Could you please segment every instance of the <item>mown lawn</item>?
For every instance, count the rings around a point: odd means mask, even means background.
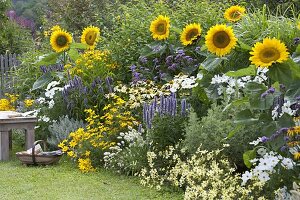
[[[0,200],[33,200],[37,199],[42,200],[46,199],[53,200],[60,199],[64,200],[68,199],[77,200],[109,200],[113,199],[122,200],[167,199],[182,199],[182,194],[167,191],[161,192],[141,186],[137,178],[119,175],[103,169],[97,172],[85,174],[83,174],[68,162],[62,159],[58,165],[52,166],[37,167],[22,165],[19,161],[14,159],[7,162],[0,162]]]

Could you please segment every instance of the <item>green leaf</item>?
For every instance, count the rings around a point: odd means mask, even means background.
[[[246,50],[250,50],[248,51],[252,50],[252,47],[240,41],[238,41],[240,48]]]
[[[50,83],[53,79],[53,77],[52,77],[50,72],[48,72],[44,74],[35,81],[33,85],[32,90],[34,90],[44,87],[46,84]]]
[[[295,125],[295,124],[293,120],[293,119],[289,114],[285,113],[285,114],[281,116],[278,120],[278,123],[280,127],[291,127]]]
[[[241,123],[247,125],[254,124],[258,122],[258,119],[255,119],[252,113],[249,109],[245,109],[247,110],[240,111],[236,116],[234,123]]]
[[[71,49],[83,49],[83,50],[88,48],[89,46],[89,45],[81,43],[71,43],[70,48]]]
[[[227,60],[227,58],[221,57],[210,56],[208,57],[201,63],[201,67],[202,67],[208,71],[210,71],[210,72],[214,70],[218,67],[221,66],[222,61]]]
[[[253,82],[248,82],[245,86],[245,90],[248,92],[255,93],[259,92],[263,92],[267,90],[267,87],[264,85],[259,83]]]
[[[251,108],[253,109],[266,110],[270,109],[273,105],[274,100],[275,96],[274,94],[269,94],[263,98],[261,97],[261,93],[256,93],[251,95],[249,100]]]
[[[76,61],[80,55],[79,54],[77,50],[75,49],[70,49],[68,52],[69,57],[74,61]]]
[[[227,135],[227,139],[230,139],[232,137],[245,126],[241,125],[240,123],[235,129],[228,133],[230,134]]]
[[[270,68],[269,73],[269,77],[274,81],[278,81],[278,82],[283,84],[288,85],[292,82],[295,76],[300,76],[298,71],[300,71],[298,66],[298,70],[297,70],[295,62],[290,59],[283,63],[278,63],[271,67]]]
[[[250,65],[249,67],[245,68],[235,71],[230,71],[226,73],[227,76],[236,77],[247,76],[251,76],[256,74],[256,69],[255,65]]]
[[[290,103],[294,103],[296,101],[296,97],[299,97],[300,95],[300,81],[296,81],[290,85],[285,95],[285,99],[289,100],[290,101],[292,102]]]
[[[234,106],[238,107],[246,104],[249,104],[249,99],[248,97],[244,97],[241,99],[239,99],[232,101],[233,102],[229,104],[222,110],[225,111],[230,108]]]
[[[245,165],[249,168],[251,168],[252,164],[250,161],[251,160],[252,160],[256,158],[256,154],[255,150],[250,150],[246,151],[243,155],[243,160]]]
[[[63,53],[59,52],[61,53],[54,53],[46,54],[42,56],[39,57],[39,58],[34,64],[38,66],[46,65],[47,66],[52,64],[56,64],[58,57]]]

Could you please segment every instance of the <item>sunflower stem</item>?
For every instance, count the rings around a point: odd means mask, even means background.
[[[63,55],[63,64],[66,65],[66,52],[64,50]]]

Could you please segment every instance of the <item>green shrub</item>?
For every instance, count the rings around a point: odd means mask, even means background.
[[[82,128],[85,127],[85,126],[82,120],[78,121],[74,119],[70,118],[66,115],[67,116],[60,116],[58,121],[53,123],[53,124],[48,127],[49,133],[50,131],[50,135],[47,140],[47,141],[51,146],[56,147],[62,140],[67,139],[67,138],[71,132],[75,132],[78,128]]]
[[[185,127],[184,125],[186,118],[186,117],[181,116],[177,115],[175,116],[165,115],[163,116],[158,116],[154,117],[153,124],[152,128],[148,131],[148,136],[151,141],[153,141],[152,145],[158,150],[162,150],[169,146],[175,146],[184,136],[184,132]]]
[[[189,120],[186,126],[185,133],[186,131],[185,139],[183,142],[184,146],[190,154],[195,153],[198,147],[202,144],[202,147],[207,150],[210,151],[224,148],[223,152],[240,170],[244,170],[245,166],[243,162],[243,153],[252,147],[249,143],[254,140],[261,136],[259,132],[260,128],[259,124],[249,126],[245,126],[239,125],[234,124],[232,117],[234,113],[233,111],[227,112],[229,111],[223,112],[223,107],[214,105],[208,110],[208,114],[200,120],[199,119],[194,112],[190,112]],[[229,145],[230,146],[225,148],[223,147]],[[229,134],[234,135],[229,137]]]

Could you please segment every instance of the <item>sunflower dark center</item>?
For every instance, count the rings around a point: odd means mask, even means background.
[[[198,36],[199,33],[197,29],[193,29],[189,31],[186,36],[186,40],[188,41],[196,39],[195,37]]]
[[[213,41],[214,45],[218,48],[224,48],[228,46],[230,42],[230,38],[228,34],[224,31],[220,31],[216,33],[215,33],[213,37]]]
[[[85,37],[85,40],[88,45],[94,45],[94,43],[97,37],[97,33],[93,31],[91,31],[87,33]]]
[[[156,26],[156,30],[157,34],[158,34],[162,35],[166,33],[166,24],[164,23],[160,23]]]
[[[65,46],[67,43],[67,38],[63,35],[59,35],[61,36],[58,36],[56,40],[56,44],[61,47]]]
[[[260,58],[262,62],[267,63],[278,60],[280,57],[280,53],[277,49],[270,47],[272,48],[267,48],[263,50],[262,51],[260,54]]]

